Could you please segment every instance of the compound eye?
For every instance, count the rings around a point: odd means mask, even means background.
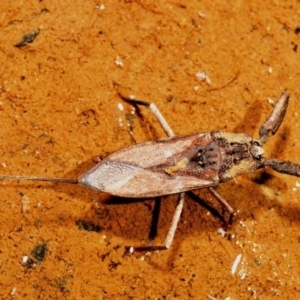
[[[255,141],[252,146],[250,151],[253,157],[259,160],[260,160],[262,156],[264,153],[264,151],[262,147],[261,147],[259,142]]]

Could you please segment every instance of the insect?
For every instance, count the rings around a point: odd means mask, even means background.
[[[219,184],[230,180],[245,173],[249,173],[261,168],[270,167],[278,172],[300,177],[300,165],[289,162],[281,162],[274,158],[267,159],[262,156],[264,152],[262,146],[267,142],[269,137],[275,134],[283,120],[288,106],[289,96],[288,92],[283,92],[270,115],[260,128],[258,140],[253,139],[250,135],[243,133],[230,133],[218,131],[199,133],[183,136],[175,136],[172,130],[162,115],[154,104],[138,100],[134,100],[122,97],[126,101],[138,105],[146,106],[150,108],[169,137],[163,139],[142,143],[117,151],[104,159],[77,179],[24,176],[0,175],[0,179],[47,181],[78,184],[116,196],[131,198],[147,198],[158,197],[171,194],[179,194],[179,198],[170,228],[163,246],[152,246],[150,250],[159,250],[168,249],[172,243],[183,206],[185,192],[206,187],[210,192],[228,211],[232,217],[234,213],[233,209],[222,196],[213,188]],[[149,250],[149,247],[138,247],[139,250]]]

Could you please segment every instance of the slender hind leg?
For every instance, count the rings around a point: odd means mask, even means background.
[[[227,201],[212,187],[208,187],[209,192],[210,192],[217,201],[227,210],[229,214],[229,218],[228,223],[227,225],[231,225],[233,220],[234,215],[234,211],[233,209]]]

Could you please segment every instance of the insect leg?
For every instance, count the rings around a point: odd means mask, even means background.
[[[266,143],[269,137],[273,136],[277,131],[282,122],[286,112],[288,105],[290,95],[286,92],[283,92],[280,98],[277,103],[276,103],[272,112],[270,115],[260,128],[259,133],[262,145]]]
[[[152,218],[150,230],[149,235],[148,234],[149,241],[154,241],[155,237],[157,236],[158,228],[159,216],[161,208],[161,201],[162,199],[160,197],[156,199],[155,198],[154,205],[152,212]]]
[[[173,137],[175,136],[171,128],[159,110],[154,103],[150,103],[145,101],[127,98],[120,94],[119,95],[124,101],[138,105],[141,105],[149,107],[152,112],[158,120],[160,124],[166,133],[169,137]]]
[[[154,251],[165,250],[169,249],[171,245],[174,238],[178,223],[182,212],[184,202],[185,198],[184,200],[185,193],[180,193],[179,196],[178,202],[176,206],[175,212],[173,216],[172,222],[163,246],[155,246],[135,247],[130,247],[127,251],[131,253],[135,251]]]
[[[172,222],[170,227],[166,238],[164,244],[165,249],[171,248],[170,247],[174,238],[175,233],[177,228],[178,222],[180,218],[182,212],[184,201],[185,193],[180,193],[178,202],[176,206],[175,212],[173,216]]]
[[[214,188],[210,187],[208,187],[209,192],[213,195],[216,200],[228,211],[230,215],[229,218],[228,224],[231,224],[233,220],[234,215],[234,211],[233,209],[227,201],[218,193],[217,192]]]
[[[172,130],[163,116],[158,109],[154,103],[150,103],[149,109],[150,107],[150,109],[156,117],[163,128],[169,137],[174,137],[174,134]]]

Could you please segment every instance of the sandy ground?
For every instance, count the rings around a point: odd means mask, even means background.
[[[0,3],[0,77],[0,139],[0,173],[5,174],[65,177],[76,178],[95,164],[97,157],[104,157],[117,150],[140,142],[165,137],[164,133],[147,110],[142,108],[142,118],[136,117],[131,106],[120,99],[119,92],[156,103],[177,135],[220,129],[233,132],[245,132],[257,137],[259,128],[272,109],[272,100],[276,101],[284,89],[291,93],[290,105],[284,122],[276,136],[265,146],[266,156],[300,163],[299,77],[300,5],[299,1],[213,1],[84,1],[6,1]],[[5,180],[1,183],[0,228],[0,294],[2,299],[300,299],[300,201],[300,179],[266,170],[243,176],[219,186],[217,190],[230,203],[237,213],[234,223],[224,237],[218,231],[223,225],[221,220],[194,201],[187,199],[171,250],[148,254],[144,253],[125,254],[125,246],[147,245],[154,200],[136,202],[112,201],[109,195],[75,185]],[[162,202],[156,245],[163,242],[171,221],[177,196],[166,196]],[[205,189],[196,193],[223,214],[222,210]],[[242,257],[234,273],[231,268],[238,255]]]

